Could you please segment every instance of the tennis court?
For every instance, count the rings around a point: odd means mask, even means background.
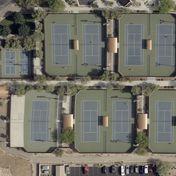
[[[15,64],[16,60],[15,55],[15,51],[5,51],[5,73],[8,74],[15,74],[16,72],[16,68]]]
[[[32,101],[32,108],[31,125],[31,141],[42,141],[42,142],[50,140],[49,139],[49,115],[50,101]]]
[[[143,33],[143,25],[135,25],[129,24],[131,25],[125,25],[126,34],[125,38],[126,36],[125,43],[126,41],[125,58],[125,65],[143,65],[143,51],[142,47]]]
[[[100,101],[82,101],[81,106],[81,115],[82,127],[81,134],[82,132],[81,139],[82,137],[82,142],[99,142],[99,122],[98,122],[100,111]]]
[[[175,25],[157,25],[156,30],[157,36],[157,40],[156,38],[157,43],[156,56],[157,54],[156,61],[158,66],[162,65],[167,66],[175,66]]]
[[[174,102],[172,101],[156,101],[156,132],[156,136],[155,141],[158,142],[173,142],[173,124],[172,122],[174,110]]]
[[[28,52],[20,51],[20,74],[30,74],[31,73],[30,70],[30,58],[29,54],[31,53]]]
[[[69,65],[71,64],[70,55],[70,25],[52,25],[52,39],[53,61],[53,65]]]
[[[130,142],[131,140],[131,101],[113,101],[113,127],[112,131],[113,135],[113,140],[119,142]]]
[[[83,36],[84,54],[84,64],[93,65],[101,65],[101,25],[83,25]]]

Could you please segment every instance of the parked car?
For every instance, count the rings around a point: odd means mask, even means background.
[[[139,171],[138,165],[133,166],[135,167],[135,173],[138,173]]]
[[[148,174],[148,165],[145,165],[144,168],[144,173],[147,174]]]
[[[153,172],[153,165],[150,165],[149,168],[149,173],[152,174]]]
[[[84,166],[84,174],[88,174],[88,165],[86,163]]]
[[[102,169],[102,173],[106,173],[106,166],[103,166]]]
[[[49,170],[49,165],[43,165],[42,168],[44,170]]]
[[[66,174],[70,174],[70,170],[69,165],[66,165],[65,168],[65,172]]]
[[[43,173],[48,174],[50,173],[49,170],[44,170]]]
[[[134,172],[134,167],[135,166],[131,165],[129,171],[130,169],[130,173],[133,174]]]
[[[111,167],[111,173],[115,174],[115,166],[113,164]]]
[[[139,166],[139,173],[142,174],[144,173],[144,166]]]
[[[125,166],[121,166],[121,175],[124,176],[125,174]]]
[[[129,166],[127,166],[129,165],[125,166],[125,173],[128,174],[129,174]]]
[[[153,173],[156,174],[157,174],[156,168],[156,164],[154,167],[153,165]]]

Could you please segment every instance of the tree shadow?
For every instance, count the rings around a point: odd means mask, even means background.
[[[57,130],[55,128],[55,130],[51,132],[51,136],[54,143],[55,142],[57,141]]]

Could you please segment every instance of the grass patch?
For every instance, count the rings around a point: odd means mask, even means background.
[[[20,25],[25,24],[29,26],[30,28],[30,34],[32,34],[33,33],[35,29],[35,25],[34,20],[30,14],[23,14],[24,18],[25,19],[20,22],[16,23],[13,21],[13,14],[9,16],[0,22],[0,26],[5,26],[5,25],[9,26],[12,31],[12,34],[18,34],[18,29]]]
[[[143,156],[147,154],[147,149],[143,148],[139,148],[137,154],[141,156]]]
[[[60,149],[58,149],[56,153],[56,156],[62,157],[63,153],[64,155],[64,150]]]

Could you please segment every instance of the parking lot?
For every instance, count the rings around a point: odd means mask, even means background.
[[[119,168],[116,167],[116,173],[114,174],[111,173],[110,168],[111,167],[105,167],[107,168],[107,172],[105,173],[106,174],[102,173],[101,168],[99,168],[95,166],[93,167],[89,167],[89,171],[88,175],[91,176],[106,176],[104,175],[109,176],[118,176],[120,175]],[[82,167],[70,167],[70,174],[67,176],[85,176],[84,172],[84,168]],[[136,176],[143,175],[148,176],[146,175],[151,176],[155,176],[155,174],[139,174],[135,173],[133,174],[127,174],[129,175]]]

